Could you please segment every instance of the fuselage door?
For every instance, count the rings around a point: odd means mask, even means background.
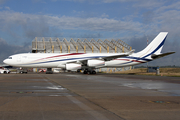
[[[17,58],[17,62],[21,62],[21,56],[18,56]]]

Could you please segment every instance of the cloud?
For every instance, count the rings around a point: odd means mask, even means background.
[[[133,2],[134,0],[98,0],[105,3],[120,2]],[[135,0],[136,1],[138,0]]]
[[[121,2],[130,2],[143,1],[141,0],[51,0],[52,2],[65,1],[79,2],[81,3],[86,2],[95,4],[99,3],[97,4],[102,3],[108,3]]]
[[[124,19],[119,19],[109,18],[108,14],[104,13],[99,17],[88,17],[84,18],[80,17],[64,16],[54,16],[46,15],[26,14],[17,12],[9,11],[1,11],[0,14],[0,23],[1,27],[0,30],[4,31],[8,31],[11,35],[18,39],[18,34],[14,34],[13,30],[17,27],[23,31],[24,31],[24,36],[25,36],[32,39],[36,36],[42,36],[51,35],[51,27],[56,28],[62,30],[66,29],[75,30],[82,29],[80,30],[102,31],[122,32],[126,32],[130,31],[138,33],[142,33],[146,32],[146,35],[155,31],[158,32],[161,30],[169,30],[178,33],[174,30],[179,30],[174,23],[178,24],[179,20],[180,13],[178,10],[164,11],[161,10],[166,9],[163,5],[162,7],[158,9],[155,11],[148,11],[146,12],[141,16],[144,22],[143,23],[133,20],[133,18],[129,19],[130,20]],[[111,2],[115,1],[122,2],[124,1],[122,0],[103,0],[101,1]],[[166,8],[171,8],[175,5],[169,5],[170,6]],[[159,10],[163,11],[159,13],[156,11],[161,11]],[[174,25],[172,25],[168,24],[170,23]]]
[[[110,16],[108,15],[105,13],[104,13],[100,16],[103,18],[108,18]]]
[[[171,9],[176,10],[180,10],[180,1],[176,1],[178,2],[173,2],[172,4],[164,5],[160,7],[157,9],[157,13],[164,12],[164,11],[173,10]]]
[[[59,28],[60,29],[81,29],[95,31],[124,31],[128,30],[132,31],[136,31],[140,32],[141,24],[137,22],[128,21],[124,21],[112,19],[104,18],[99,18],[95,17],[91,18],[86,18],[70,17],[66,16],[58,17],[54,16],[50,17],[51,16],[46,16],[46,17],[48,20],[48,24],[55,27],[55,26]]]
[[[82,18],[78,17],[60,16],[62,17],[57,16],[41,15],[25,14],[17,12],[3,11],[1,12],[0,13],[0,18],[1,24],[0,22],[1,27],[0,30],[4,31],[8,31],[10,33],[14,36],[13,33],[14,28],[22,29],[23,30],[26,37],[31,38],[37,36],[44,36],[49,33],[50,33],[50,27],[52,27],[60,29],[74,29],[74,30],[78,29],[96,31],[132,31],[141,32],[142,27],[140,23],[139,22],[127,21],[117,20],[113,19],[93,17],[94,18]],[[101,15],[104,17],[109,17],[105,14]]]
[[[34,37],[50,35],[48,34],[51,33],[51,32],[49,28],[50,27],[47,23],[46,17],[45,19],[43,15],[41,15],[23,14],[23,13],[8,11],[1,11],[0,14],[0,30],[9,34],[15,39],[18,39],[23,36],[32,40]]]
[[[143,17],[144,23],[148,30],[148,33],[158,32],[162,31],[166,31],[169,32],[169,33],[179,39],[180,35],[178,32],[180,31],[180,27],[178,27],[180,19],[180,11],[176,9],[170,10],[172,9],[168,10],[165,10],[164,7],[164,5],[158,9],[154,11],[149,11],[143,14]],[[163,8],[164,10],[163,12],[161,8]]]
[[[158,5],[158,6],[162,4],[163,3],[162,0],[152,0],[148,1],[138,0],[50,0],[54,2],[62,1],[66,1],[79,2],[81,3],[86,2],[95,4],[99,3],[97,4],[102,3],[128,3],[126,2],[133,3],[137,3],[136,6],[141,7],[154,7]]]
[[[0,38],[0,61],[2,61],[9,56],[13,54],[21,53],[30,52],[31,52],[31,46],[25,45],[22,46],[18,45],[8,44],[4,39]]]
[[[162,6],[165,2],[163,2],[160,0],[151,0],[147,1],[137,0],[133,6],[135,8],[139,8],[152,9]]]
[[[83,2],[88,1],[89,2],[91,0],[51,0],[52,2],[63,1],[68,1],[79,2]]]
[[[59,33],[59,30],[78,30],[93,31],[92,33],[86,33],[84,32],[79,35],[74,35],[77,37],[89,37],[93,38],[97,37],[101,37],[103,36],[100,32],[94,33],[94,31],[137,31],[139,32],[141,27],[140,23],[136,22],[128,21],[124,21],[112,19],[98,17],[88,18],[73,17],[65,16],[54,16],[46,15],[26,14],[17,12],[9,11],[0,11],[0,31],[9,35],[7,36],[11,36],[11,42],[9,45],[5,40],[1,39],[0,43],[1,51],[1,55],[0,60],[6,59],[5,58],[10,55],[21,52],[30,52],[30,48],[23,45],[21,46],[17,45],[18,41],[22,44],[26,44],[31,45],[31,41],[36,37],[52,37],[56,36],[59,37],[59,35],[64,35],[61,33]],[[71,38],[74,34],[68,34]],[[107,17],[107,14],[103,14],[104,17]],[[7,48],[9,49],[4,49]]]
[[[5,3],[5,2],[9,0],[0,0],[0,5]]]
[[[6,10],[10,10],[10,7],[6,6],[5,8]]]

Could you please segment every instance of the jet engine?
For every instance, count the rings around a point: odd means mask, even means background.
[[[88,60],[87,63],[88,66],[90,67],[103,66],[105,65],[105,61],[101,60]]]
[[[66,70],[76,70],[81,69],[81,64],[78,64],[72,63],[70,64],[66,64]]]

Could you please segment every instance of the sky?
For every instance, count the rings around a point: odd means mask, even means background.
[[[131,46],[137,52],[141,50],[147,46],[147,38],[149,42],[157,35],[161,32],[167,32],[169,33],[164,46],[162,52],[166,52],[175,51],[176,53],[172,55],[164,57],[149,63],[150,66],[160,66],[171,65],[180,66],[180,40],[179,42],[180,34],[180,0],[0,0],[0,63],[6,58],[10,55],[18,53],[31,52],[31,48],[32,40],[36,37],[46,37],[79,38],[98,38],[102,39],[111,38],[118,38],[122,40]]]

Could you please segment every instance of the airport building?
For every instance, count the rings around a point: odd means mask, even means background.
[[[32,42],[32,53],[121,53],[128,52],[132,50],[132,47],[127,44],[123,41],[119,39],[107,39],[103,40],[99,39],[81,38],[62,38],[44,37],[35,37],[35,38]],[[132,69],[132,66],[128,67],[120,68],[102,68],[96,71],[112,72]]]

